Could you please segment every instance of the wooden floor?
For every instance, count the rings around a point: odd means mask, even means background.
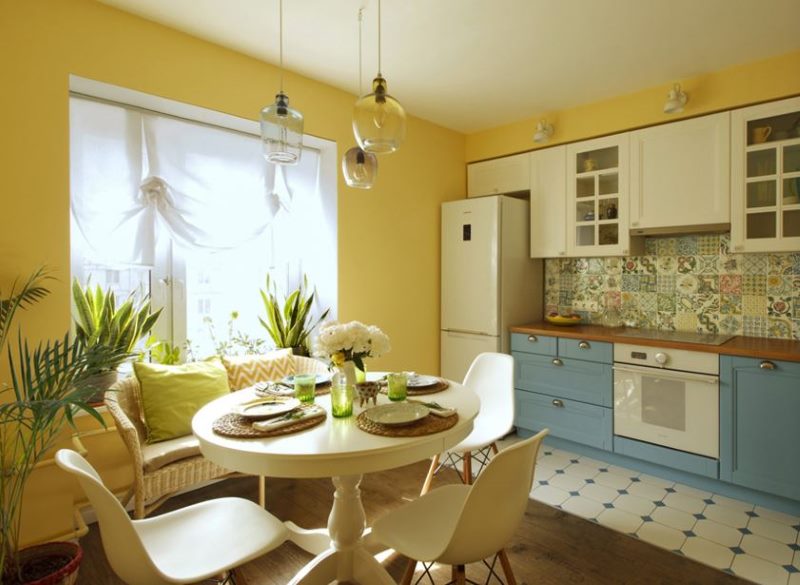
[[[508,549],[511,562],[520,585],[623,584],[663,585],[670,584],[743,584],[747,582],[678,555],[537,502],[531,500],[523,521]],[[325,527],[332,500],[331,480],[287,480],[269,478],[267,486],[267,508],[282,520],[291,520],[304,528]],[[417,495],[427,470],[427,461],[414,465],[366,476],[361,487],[368,522]],[[269,554],[242,567],[241,572],[247,585],[284,585],[312,556],[288,542]],[[96,525],[92,525],[90,533],[81,540],[84,550],[78,585],[110,585],[122,583],[112,572],[106,561]],[[253,477],[228,480],[172,499],[158,511],[165,511],[210,498],[235,495],[257,500],[257,482]],[[479,565],[468,566],[467,576],[481,583],[485,582],[486,571]],[[386,567],[398,580],[405,565],[404,558],[395,558]],[[434,486],[457,481],[455,473],[445,470],[437,476]],[[437,583],[448,582],[449,569],[437,569]]]

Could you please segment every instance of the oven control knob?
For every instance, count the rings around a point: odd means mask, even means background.
[[[654,359],[657,364],[662,365],[662,366],[666,364],[668,360],[668,356],[666,353],[662,352],[658,352],[654,355]]]

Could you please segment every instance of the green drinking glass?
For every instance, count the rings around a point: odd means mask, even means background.
[[[334,417],[339,418],[345,418],[353,415],[354,390],[353,386],[348,384],[344,381],[341,383],[331,385],[331,412]]]
[[[390,373],[387,375],[388,389],[387,395],[390,401],[404,401],[407,397],[407,375],[401,371],[396,373]]]
[[[303,403],[314,403],[316,382],[316,374],[298,374],[294,376],[294,396]]]

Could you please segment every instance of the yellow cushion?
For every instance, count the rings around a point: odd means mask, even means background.
[[[229,384],[232,391],[239,390],[263,381],[278,381],[286,376],[294,374],[294,357],[290,348],[273,351],[262,355],[256,355],[223,357],[223,362],[228,373]]]
[[[197,362],[174,366],[139,362],[134,363],[134,370],[140,385],[141,402],[147,433],[147,443],[153,443],[190,434],[192,417],[204,405],[212,400],[229,392],[226,370],[218,358],[202,362]]]

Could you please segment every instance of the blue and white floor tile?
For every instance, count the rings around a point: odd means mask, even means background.
[[[800,585],[800,518],[665,480],[550,447],[545,445],[540,452],[531,495],[535,499],[703,563],[763,585]]]

